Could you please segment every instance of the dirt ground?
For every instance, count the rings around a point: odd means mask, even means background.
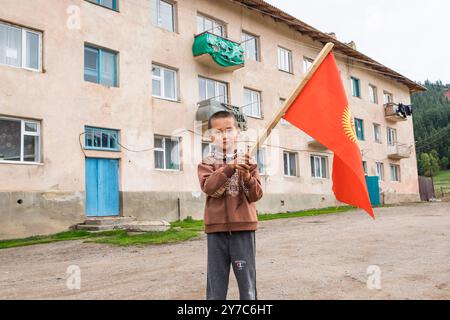
[[[257,236],[257,282],[259,299],[450,299],[450,203],[432,203],[375,209],[378,219],[375,223],[362,211],[313,217],[271,221],[261,223]],[[172,245],[136,247],[118,247],[106,245],[84,243],[77,241],[0,250],[0,299],[204,299],[206,274],[206,238],[203,234],[200,239]],[[71,264],[81,267],[81,290],[68,290],[66,283],[66,270]],[[366,271],[370,265],[381,270],[381,290],[368,289],[367,283],[369,275]],[[230,277],[229,299],[237,299],[239,294],[233,273]]]

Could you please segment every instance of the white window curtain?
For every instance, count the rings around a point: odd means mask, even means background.
[[[0,63],[11,66],[20,67],[22,66],[22,30],[19,28],[4,24],[0,23]]]

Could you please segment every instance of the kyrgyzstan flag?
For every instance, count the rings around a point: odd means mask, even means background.
[[[364,209],[375,219],[368,192],[362,164],[362,158],[354,126],[354,122],[347,98],[333,52],[330,51],[318,68],[297,96],[290,99],[291,102],[283,118],[309,135],[334,152],[333,171],[332,175],[333,185],[333,191],[338,201]]]

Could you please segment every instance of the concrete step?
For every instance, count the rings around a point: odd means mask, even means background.
[[[97,217],[95,218],[89,218],[85,221],[84,225],[120,225],[133,222],[137,219],[133,217]]]
[[[166,231],[170,229],[170,224],[166,221],[162,220],[152,221],[136,221],[136,219],[132,217],[121,217],[119,218],[101,218],[89,219],[85,221],[85,223],[77,225],[75,228],[79,230],[94,231],[126,230],[132,232],[161,232]]]
[[[80,224],[76,226],[77,231],[78,230],[95,231],[102,231],[121,230],[122,228],[122,226],[118,225],[92,225],[84,224]]]
[[[124,226],[127,231],[136,232],[161,232],[166,231],[170,229],[170,223],[167,223],[169,222],[162,220],[158,220],[160,221],[137,221],[129,223]]]

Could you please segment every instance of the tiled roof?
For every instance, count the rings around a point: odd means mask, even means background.
[[[255,10],[261,13],[272,17],[276,20],[285,23],[290,27],[296,30],[302,34],[310,37],[314,40],[325,44],[328,42],[332,42],[335,46],[335,50],[363,64],[367,67],[383,75],[401,83],[407,86],[411,92],[426,91],[426,88],[393,70],[376,61],[360,52],[348,45],[339,41],[330,35],[320,31],[277,8],[262,0],[228,0],[244,6],[251,10]]]

